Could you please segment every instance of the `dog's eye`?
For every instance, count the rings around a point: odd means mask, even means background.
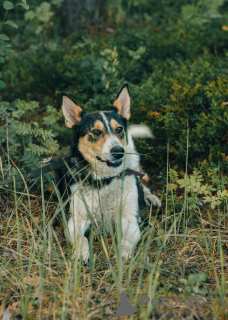
[[[123,128],[122,127],[118,127],[117,126],[116,131],[118,134],[122,132],[123,130]]]
[[[101,131],[97,129],[93,129],[92,132],[94,135],[100,135],[101,133]]]

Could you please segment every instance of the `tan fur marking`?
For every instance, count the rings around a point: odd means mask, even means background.
[[[117,138],[123,147],[125,144],[125,139],[120,139],[117,135]]]
[[[95,123],[94,128],[92,129],[97,129],[98,130],[103,131],[104,128],[104,124],[100,121],[98,119]]]
[[[63,96],[63,100],[62,109],[65,120],[65,123],[68,128],[72,128],[75,123],[81,121],[81,115],[82,109],[72,101],[69,97],[65,96]]]
[[[124,87],[115,101],[114,100],[113,106],[117,109],[117,113],[123,117],[124,118],[128,120],[129,120],[130,116],[130,98],[128,90],[126,87]]]
[[[119,112],[119,102],[117,98],[113,104],[113,105]]]
[[[120,126],[121,126],[116,120],[112,119],[111,118],[110,124],[112,128],[114,131],[115,133],[116,128]],[[121,139],[120,139],[118,135],[116,135],[117,138],[124,147],[125,142],[125,138]]]
[[[121,126],[116,120],[112,119],[111,118],[110,124],[113,130],[115,131],[116,128],[120,126]]]
[[[90,163],[91,163],[94,157],[95,152],[98,156],[100,154],[101,156],[102,150],[103,144],[104,144],[108,137],[108,135],[106,134],[101,137],[98,141],[94,142],[90,142],[88,139],[89,134],[90,135],[93,136],[92,133],[89,132],[84,136],[80,138],[79,139],[79,150],[82,154],[85,159]]]

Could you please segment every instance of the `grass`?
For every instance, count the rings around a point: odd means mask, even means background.
[[[228,228],[227,224],[228,208],[227,200],[213,209],[208,205],[191,207],[191,196],[187,191],[187,186],[181,190],[169,189],[170,169],[167,163],[167,183],[160,195],[163,203],[162,210],[148,209],[149,224],[144,230],[134,255],[129,262],[124,264],[119,254],[119,237],[111,237],[101,232],[96,223],[93,224],[90,239],[90,261],[88,267],[83,267],[81,261],[76,261],[72,256],[72,247],[64,235],[64,231],[68,217],[65,211],[66,202],[62,200],[54,184],[53,192],[47,193],[41,176],[40,190],[33,194],[27,185],[19,189],[16,185],[11,189],[2,189],[0,200],[0,275],[1,279],[0,294],[0,317],[9,310],[14,319],[108,319],[116,318],[115,313],[120,301],[119,293],[123,290],[127,292],[129,302],[139,308],[131,319],[228,319],[228,304],[222,305],[218,299],[226,299],[228,278]],[[154,307],[150,302],[140,305],[142,294],[152,298],[161,297],[170,298],[170,302],[174,304],[181,297],[213,298],[213,306],[208,305],[200,307],[194,302],[193,306],[181,305],[174,307],[161,305]]]

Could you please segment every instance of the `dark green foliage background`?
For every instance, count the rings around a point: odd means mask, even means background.
[[[162,181],[166,174],[167,150],[168,144],[171,166],[178,170],[185,170],[187,143],[189,148],[189,170],[202,165],[219,166],[226,170],[228,159],[228,21],[228,0],[190,1],[139,1],[135,0],[114,2],[108,1],[101,4],[97,1],[86,2],[70,0],[53,0],[48,3],[43,1],[27,2],[30,7],[26,13],[20,6],[8,14],[19,26],[18,32],[8,30],[14,52],[6,55],[6,62],[3,66],[1,75],[7,86],[1,90],[1,100],[9,103],[8,108],[12,125],[9,128],[10,142],[10,154],[13,160],[24,169],[30,169],[39,164],[39,160],[67,147],[70,142],[70,131],[66,130],[60,111],[60,93],[65,92],[71,95],[82,108],[89,111],[109,108],[120,88],[125,82],[129,82],[132,101],[132,112],[131,123],[144,123],[151,127],[156,138],[151,141],[136,141],[138,151],[143,154],[142,159],[144,166],[150,174],[159,176]],[[30,134],[18,129],[18,122],[34,126],[50,131],[50,139],[37,135],[33,130]],[[1,151],[6,150],[5,127],[5,119],[3,116],[0,127]],[[31,106],[37,101],[36,107],[23,114],[25,103]],[[38,150],[30,144],[44,147]],[[189,127],[189,140],[186,138]]]

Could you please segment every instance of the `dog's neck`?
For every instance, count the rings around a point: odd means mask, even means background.
[[[144,173],[128,168],[123,169],[122,171],[112,176],[106,177],[98,177],[94,172],[90,165],[87,161],[84,162],[84,164],[77,161],[77,158],[73,157],[72,158],[72,163],[76,164],[72,169],[70,173],[73,180],[72,182],[74,183],[76,182],[81,183],[87,185],[87,184],[96,188],[101,188],[101,187],[109,185],[112,181],[112,180],[116,178],[123,179],[127,176],[133,175],[133,176],[142,178],[144,175]]]

